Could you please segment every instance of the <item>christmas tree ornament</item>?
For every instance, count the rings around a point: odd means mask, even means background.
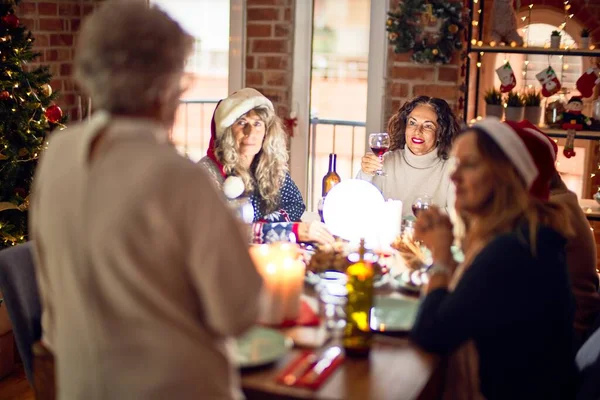
[[[47,120],[51,123],[52,123],[56,124],[57,123],[62,119],[63,113],[61,109],[58,105],[50,105],[46,110],[44,114]]]
[[[8,100],[10,97],[10,93],[8,91],[4,90],[0,92],[0,100]]]
[[[583,102],[581,97],[577,96],[570,97],[570,99],[563,114],[562,119],[562,129],[582,130],[584,126],[591,126],[591,120],[586,116],[582,113],[583,107]]]
[[[225,179],[223,186],[223,190],[225,195],[228,199],[232,200],[237,198],[243,194],[245,190],[245,186],[243,181],[240,177],[236,176],[230,176]]]
[[[549,97],[558,92],[561,88],[561,84],[555,72],[551,66],[548,66],[547,68],[535,75],[542,86],[542,96]]]
[[[40,93],[44,96],[48,97],[51,96],[52,92],[52,88],[49,84],[45,84],[40,87]]]
[[[595,67],[589,67],[584,73],[576,82],[576,88],[581,94],[582,98],[588,98],[593,95],[593,91],[596,85],[600,84],[600,69]]]
[[[18,18],[13,14],[10,14],[6,15],[1,18],[2,24],[10,28],[16,28],[18,27],[20,22]]]
[[[516,79],[513,71],[511,66],[509,62],[506,62],[504,65],[495,70],[501,82],[500,91],[504,93],[510,92],[516,85]]]
[[[491,40],[498,43],[503,42],[507,44],[515,43],[513,47],[523,45],[523,40],[517,31],[517,17],[514,9],[512,0],[496,0],[493,2],[492,19]]]

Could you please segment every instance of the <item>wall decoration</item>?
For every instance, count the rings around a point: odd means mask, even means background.
[[[463,37],[465,16],[462,4],[445,0],[406,0],[399,5],[399,10],[395,12],[388,12],[388,18],[386,23],[389,43],[394,46],[395,53],[405,53],[413,50],[412,60],[421,63],[430,63],[445,64],[450,62],[454,53],[463,47]]]

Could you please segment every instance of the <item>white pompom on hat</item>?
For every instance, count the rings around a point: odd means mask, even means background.
[[[234,124],[236,120],[253,109],[261,106],[266,107],[273,111],[274,109],[272,102],[256,89],[250,88],[245,88],[235,92],[220,102],[215,110],[214,117],[216,139],[220,139],[226,129]]]

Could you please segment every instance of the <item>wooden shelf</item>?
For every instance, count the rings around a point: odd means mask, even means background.
[[[587,131],[583,130],[581,131],[577,131],[575,139],[594,140],[600,140],[600,131]],[[545,128],[541,127],[540,129],[546,133],[549,136],[553,138],[566,138],[567,134],[567,130],[559,129]]]
[[[539,47],[528,47],[492,46],[487,45],[481,46],[475,45],[471,45],[468,51],[475,53],[483,52],[494,53],[532,54],[574,56],[581,56],[600,57],[600,49],[589,50],[585,49],[558,49]]]

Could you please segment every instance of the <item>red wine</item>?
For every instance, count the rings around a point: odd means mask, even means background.
[[[427,210],[429,207],[429,205],[427,204],[422,204],[420,205],[413,205],[412,208],[413,214],[417,217],[419,212],[423,210]]]
[[[371,147],[371,149],[373,152],[373,153],[379,157],[383,156],[388,150],[389,147],[385,146],[383,147]]]

